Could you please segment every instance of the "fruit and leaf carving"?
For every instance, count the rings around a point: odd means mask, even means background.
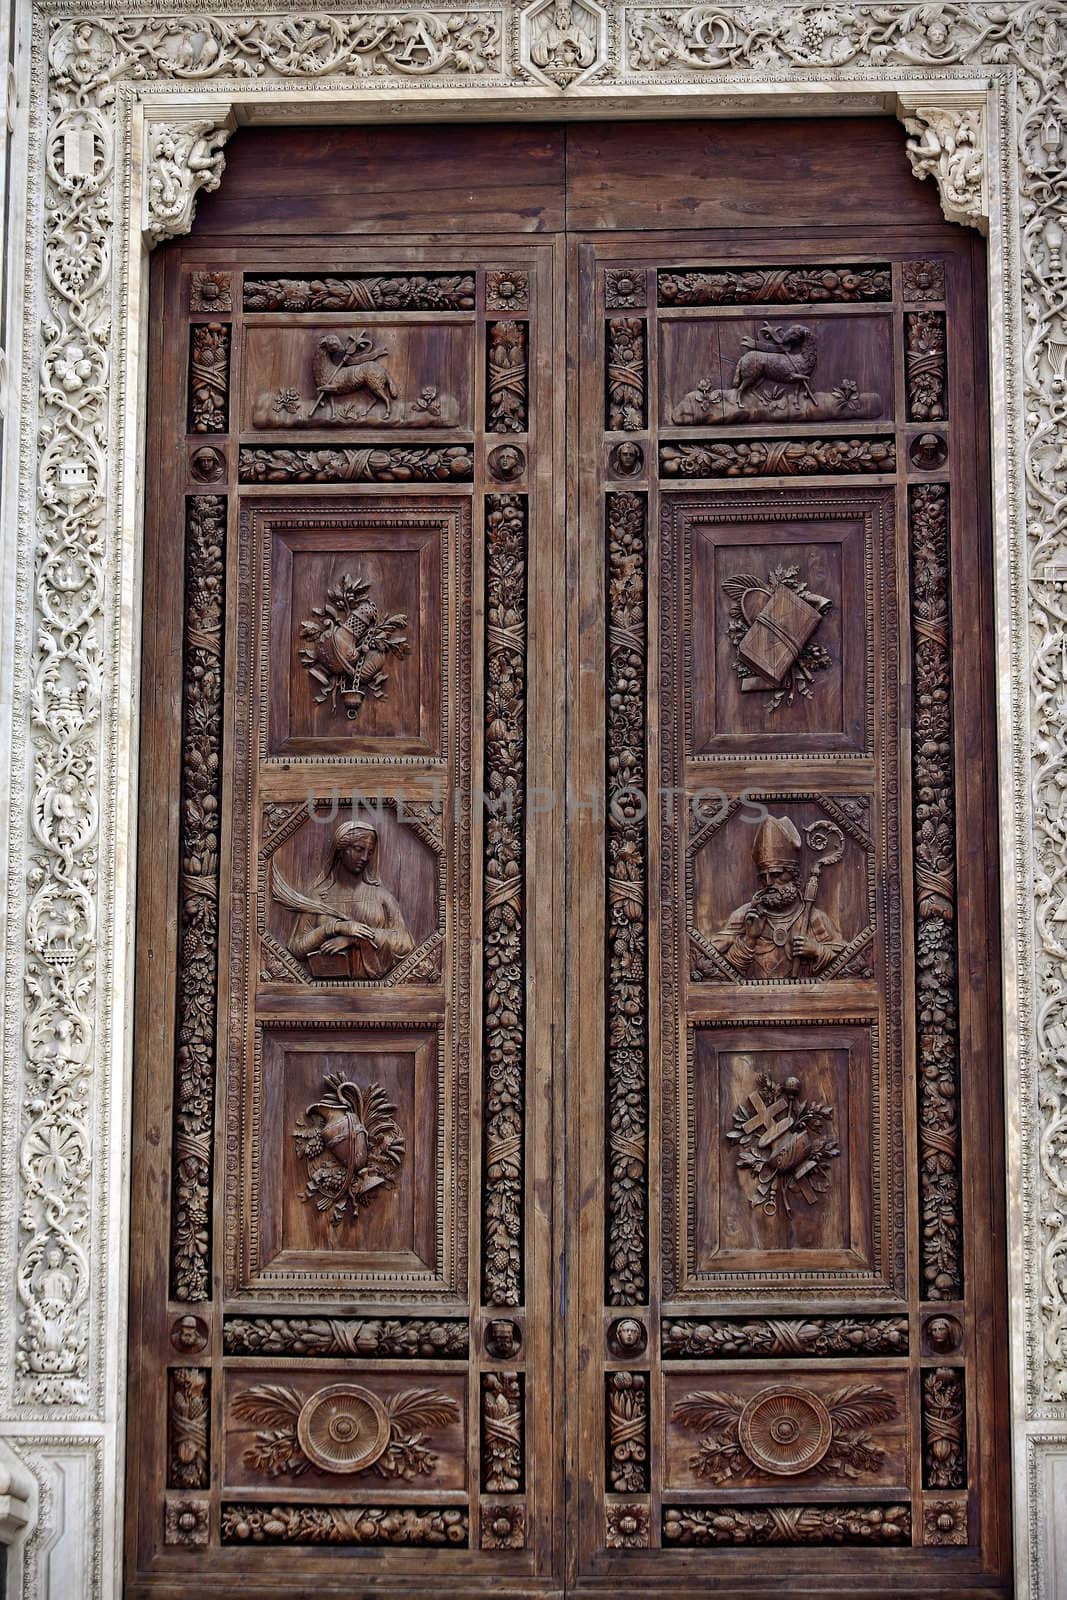
[[[317,688],[315,703],[329,702],[336,711],[339,698],[349,720],[356,720],[368,694],[379,700],[385,697],[388,676],[383,669],[387,657],[404,658],[411,648],[405,631],[409,622],[405,612],[382,616],[371,592],[371,585],[358,575],[344,574],[327,591],[324,603],[300,623],[300,659]]]
[[[859,1382],[848,1384],[823,1396],[795,1385],[783,1384],[766,1387],[748,1399],[728,1391],[702,1390],[685,1395],[673,1406],[672,1419],[700,1435],[698,1451],[688,1463],[697,1476],[717,1484],[762,1473],[788,1477],[809,1472],[852,1478],[880,1471],[886,1452],[866,1431],[871,1424],[887,1421],[896,1415],[897,1400],[881,1385]]]
[[[379,1188],[392,1185],[405,1150],[405,1141],[384,1088],[374,1082],[365,1089],[335,1073],[325,1077],[326,1091],[321,1100],[310,1105],[292,1133],[298,1153],[307,1165],[308,1182],[300,1198],[313,1201],[320,1212],[328,1212],[331,1226],[337,1226],[350,1215],[354,1222]]]
[[[253,1443],[243,1453],[244,1464],[264,1471],[271,1477],[301,1475],[311,1469],[340,1474],[373,1471],[379,1478],[410,1480],[433,1473],[438,1457],[426,1442],[430,1433],[462,1419],[457,1400],[435,1389],[411,1388],[383,1397],[360,1385],[341,1383],[326,1387],[305,1400],[292,1388],[281,1384],[259,1384],[234,1397],[232,1416],[259,1428]]]

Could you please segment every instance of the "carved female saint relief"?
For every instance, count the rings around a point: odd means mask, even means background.
[[[334,832],[327,869],[306,894],[294,889],[274,867],[272,889],[274,900],[301,915],[289,939],[289,950],[299,959],[306,962],[313,978],[381,980],[415,945],[397,900],[383,887],[377,871],[378,831],[367,822],[349,819],[339,823]]]

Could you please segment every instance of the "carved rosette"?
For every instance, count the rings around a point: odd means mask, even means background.
[[[164,1506],[164,1544],[169,1545],[182,1545],[192,1547],[207,1547],[210,1536],[210,1501],[199,1498],[179,1498],[167,1496]]]
[[[205,1301],[210,1295],[210,1204],[215,1082],[219,862],[222,767],[223,639],[226,519],[226,500],[223,496],[199,495],[186,499],[185,617],[183,635],[183,661],[180,931],[177,986],[170,1292],[176,1301]]]
[[[916,933],[916,987],[920,1166],[922,1295],[927,1300],[957,1299],[962,1295],[963,1277],[959,1109],[959,1060],[955,878],[956,841],[949,599],[949,545],[948,488],[941,484],[923,484],[909,489],[914,714],[912,791]]]
[[[606,906],[606,1104],[608,1157],[606,1245],[607,1302],[612,1305],[640,1305],[647,1299],[648,1023],[647,842],[646,806],[647,778],[646,724],[647,654],[647,504],[643,495],[620,493],[607,496],[607,521]]]
[[[482,1294],[485,1305],[518,1306],[523,1300],[523,1214],[525,1061],[525,880],[527,540],[525,496],[498,494],[486,498],[485,653],[484,727],[485,747],[483,787],[488,798],[484,847],[483,925],[483,989],[484,1153]]]
[[[480,1544],[482,1549],[496,1550],[521,1549],[526,1546],[526,1509],[521,1502],[509,1501],[495,1502],[483,1501],[480,1510]]]
[[[923,1505],[922,1542],[928,1546],[965,1546],[968,1542],[968,1519],[966,1499],[946,1500],[936,1500],[926,1499]]]
[[[605,1516],[605,1541],[608,1549],[647,1549],[650,1544],[650,1511],[646,1504],[620,1504],[612,1503],[607,1506]]]

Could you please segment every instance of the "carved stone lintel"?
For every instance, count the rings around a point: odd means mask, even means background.
[[[167,110],[166,120],[146,119],[144,137],[144,233],[151,245],[188,233],[191,228],[197,195],[219,188],[224,166],[223,147],[235,125],[232,111],[220,109],[215,102],[190,102]]]
[[[913,171],[920,180],[931,176],[938,185],[943,213],[948,221],[974,226],[984,233],[988,230],[988,187],[983,104],[970,94],[939,93],[932,103],[929,90],[899,90],[897,97],[897,113],[910,136],[906,147]]]

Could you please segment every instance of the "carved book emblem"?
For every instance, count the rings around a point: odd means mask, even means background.
[[[810,699],[815,674],[831,666],[831,659],[824,647],[811,640],[833,603],[829,598],[813,593],[799,577],[799,567],[777,565],[764,581],[752,574],[740,574],[721,585],[730,602],[727,633],[735,647],[735,667],[742,691],[771,691],[770,709],[793,702],[797,695]]]
[[[337,1226],[350,1214],[354,1221],[382,1186],[391,1186],[405,1151],[405,1140],[383,1087],[372,1083],[365,1089],[335,1073],[325,1078],[326,1092],[321,1100],[309,1105],[293,1131],[297,1152],[306,1165],[309,1180],[300,1198],[313,1201],[320,1212],[329,1212],[330,1225]]]
[[[424,385],[413,399],[405,401],[389,364],[392,353],[387,344],[376,344],[370,332],[359,327],[348,333],[328,332],[316,344],[307,375],[314,393],[308,395],[301,386],[289,386],[257,394],[253,407],[253,425],[257,428],[294,428],[310,426],[437,428],[454,427],[459,420],[455,401],[432,384]]]
[[[756,831],[751,855],[761,884],[748,902],[734,910],[723,927],[711,935],[710,942],[744,978],[779,979],[815,976],[834,961],[847,944],[834,918],[815,905],[822,870],[841,861],[844,853],[844,836],[837,824],[821,820],[808,825],[804,835],[810,850],[818,852],[810,866],[807,881],[801,890],[801,836],[789,816],[767,816]]]
[[[389,654],[403,659],[411,649],[405,630],[409,621],[405,612],[382,617],[367,581],[345,573],[327,593],[323,607],[312,607],[312,615],[300,623],[300,659],[318,689],[316,703],[329,701],[336,711],[339,697],[349,720],[356,720],[368,693],[378,700],[384,698],[389,676],[382,670]]]
[[[798,1192],[810,1206],[817,1204],[830,1185],[829,1163],[841,1153],[831,1128],[834,1107],[800,1098],[801,1082],[792,1075],[779,1084],[767,1074],[760,1074],[747,1102],[735,1109],[732,1127],[725,1137],[736,1145],[738,1169],[751,1171],[756,1181],[749,1203],[769,1216],[777,1216],[780,1204],[786,1215],[791,1214],[791,1200]]]
[[[764,321],[755,337],[744,336],[729,386],[722,381],[729,369],[725,368],[719,379],[704,377],[671,408],[671,421],[676,425],[705,425],[743,421],[815,421],[875,419],[883,415],[883,398],[875,392],[862,392],[852,377],[842,377],[831,389],[815,390],[814,379],[819,358],[818,339],[812,326],[795,322],[784,327]]]
[[[378,1477],[410,1480],[433,1472],[438,1458],[423,1442],[428,1432],[460,1419],[460,1410],[454,1398],[432,1389],[411,1389],[383,1398],[363,1386],[341,1382],[320,1390],[304,1402],[296,1391],[284,1385],[259,1384],[234,1398],[233,1416],[263,1427],[243,1456],[246,1464],[266,1471],[269,1476],[300,1475],[312,1468],[335,1474],[353,1474],[373,1470]]]
[[[864,1431],[869,1424],[891,1419],[898,1409],[894,1397],[879,1385],[855,1382],[822,1396],[798,1386],[783,1384],[767,1387],[748,1399],[727,1391],[694,1391],[675,1403],[672,1414],[675,1421],[701,1435],[698,1453],[689,1459],[690,1468],[699,1476],[717,1484],[756,1473],[792,1476],[810,1471],[850,1478],[880,1470],[886,1452]]]

